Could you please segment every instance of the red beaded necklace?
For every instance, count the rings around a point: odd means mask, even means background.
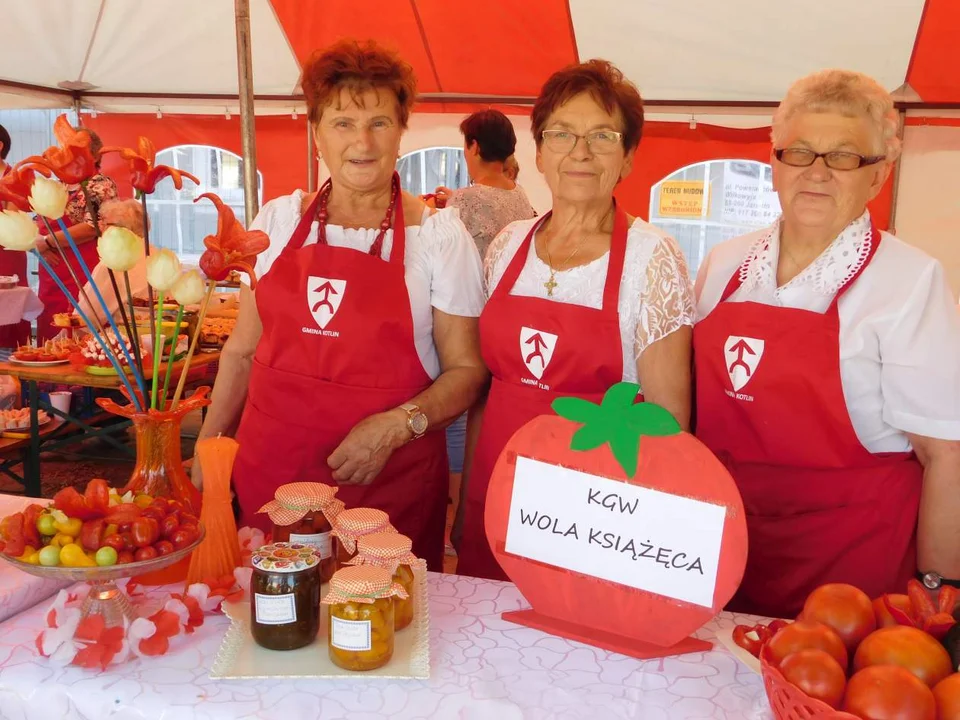
[[[400,186],[396,174],[392,181],[392,190],[391,197],[384,220],[380,223],[380,230],[369,250],[369,254],[377,257],[381,255],[383,243],[386,233],[392,226],[396,204],[401,195]],[[327,245],[326,226],[328,218],[328,203],[332,188],[332,182],[329,178],[319,190],[319,200],[317,209],[318,233],[318,244]]]

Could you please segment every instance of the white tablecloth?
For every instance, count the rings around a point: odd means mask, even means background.
[[[44,306],[34,291],[27,287],[20,286],[14,288],[0,289],[0,326],[15,324],[22,320],[31,321],[37,318],[43,312]]]
[[[73,667],[59,668],[38,657],[34,642],[47,607],[45,602],[0,625],[0,718],[38,720],[91,718],[119,720],[151,718],[160,720],[266,718],[289,720],[344,719],[457,720],[684,720],[688,719],[767,720],[772,717],[760,678],[718,645],[713,651],[644,662],[507,623],[498,614],[527,605],[514,585],[432,573],[429,578],[431,617],[431,680],[403,681],[358,678],[347,681],[291,680],[213,681],[207,675],[229,621],[221,615],[210,616],[194,636],[179,636],[167,656],[128,662],[100,674]],[[698,634],[708,640],[719,627],[748,620],[724,613]]]
[[[53,596],[62,588],[71,584],[41,579],[24,573],[6,563],[0,563],[0,622]],[[0,494],[0,518],[19,511],[34,502],[45,504],[50,500],[45,500]],[[0,719],[4,716],[0,706]]]

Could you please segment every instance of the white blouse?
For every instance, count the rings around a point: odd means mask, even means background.
[[[405,279],[409,295],[417,353],[428,375],[433,379],[440,375],[440,364],[433,337],[433,307],[452,316],[479,317],[484,304],[481,261],[473,241],[460,219],[457,209],[445,209],[430,215],[425,214],[421,225],[405,227]],[[266,202],[249,228],[263,230],[270,237],[270,245],[257,259],[255,270],[258,278],[263,278],[292,236],[301,218],[300,210],[304,192],[298,189],[292,194]],[[364,253],[369,252],[379,229],[352,229],[328,224],[326,235],[330,246],[351,248]],[[389,229],[384,239],[383,256],[387,258],[392,247],[393,231]],[[317,240],[317,222],[314,221],[304,245],[316,244]],[[246,274],[240,274],[246,283]]]
[[[693,292],[685,259],[674,239],[638,218],[629,229],[618,307],[623,358],[623,381],[638,382],[636,363],[646,347],[685,326],[693,326],[695,318]],[[550,268],[537,255],[532,241],[524,266],[510,294],[544,299],[596,308],[601,308],[609,260],[609,252],[592,262],[557,273],[553,297],[548,297],[544,283],[550,278]],[[504,272],[537,219],[514,222],[505,228],[490,245],[484,263],[487,297],[491,296]]]
[[[873,453],[909,451],[911,446],[905,432],[949,440],[960,440],[960,320],[940,263],[916,248],[883,231],[882,240],[871,262],[838,302],[840,371],[844,398],[856,434],[866,449]],[[698,319],[703,319],[714,309],[734,272],[739,272],[743,284],[728,300],[732,302],[748,301],[825,313],[839,288],[863,265],[872,243],[868,212],[853,222],[810,266],[780,288],[776,284],[780,231],[779,221],[771,227],[721,243],[710,251],[699,270],[696,286]]]

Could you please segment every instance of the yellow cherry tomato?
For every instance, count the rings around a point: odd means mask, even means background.
[[[107,536],[118,533],[118,526],[115,524],[106,525],[101,534],[101,538],[107,537]]]
[[[64,522],[59,522],[55,523],[55,528],[60,532],[75,538],[79,536],[82,529],[83,524],[81,520],[76,518],[69,518]]]
[[[70,544],[74,542],[74,538],[70,536],[63,533],[57,533],[51,540],[49,544],[53,546],[60,547]]]
[[[63,547],[60,552],[60,563],[66,567],[92,567],[97,564],[87,556],[79,545],[72,543]]]
[[[32,555],[37,554],[37,550],[31,546],[26,546],[23,553],[19,557],[15,558],[19,561],[29,563]],[[39,559],[37,557],[37,564],[39,563]]]
[[[145,494],[139,494],[134,497],[133,502],[135,505],[142,509],[149,507],[153,502],[153,497]]]

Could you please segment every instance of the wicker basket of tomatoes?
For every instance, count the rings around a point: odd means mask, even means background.
[[[794,622],[776,621],[751,627],[737,626],[733,640],[759,658],[764,684],[774,715],[779,720],[813,720],[840,718],[868,720],[960,720],[960,673],[955,672],[960,654],[960,628],[953,617],[959,598],[957,589],[946,587],[933,594],[920,583],[912,579],[905,594],[889,594],[873,600],[857,588],[843,584],[828,584],[815,589],[806,600],[801,614]]]

